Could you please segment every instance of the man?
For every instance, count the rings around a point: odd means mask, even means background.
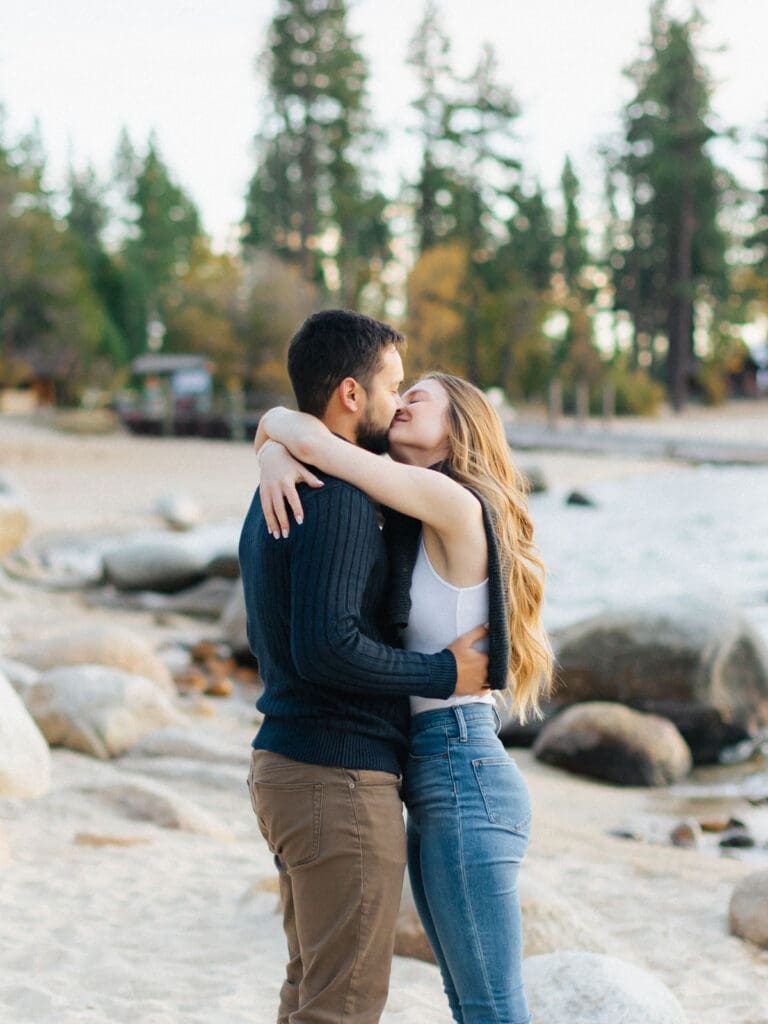
[[[488,659],[473,648],[477,630],[432,656],[385,646],[381,627],[387,580],[386,552],[373,505],[360,490],[338,479],[318,473],[321,488],[301,488],[305,522],[282,540],[269,536],[257,494],[246,518],[239,547],[251,647],[258,658],[265,690],[257,705],[265,717],[254,743],[249,784],[254,811],[278,866],[289,959],[280,997],[278,1024],[376,1024],[386,1000],[405,859],[405,841],[400,790],[409,719],[408,694],[437,697],[476,692],[484,685]],[[317,415],[334,433],[374,451],[385,451],[387,431],[400,404],[402,336],[387,325],[353,312],[332,310],[310,316],[289,344],[288,368],[299,409]]]

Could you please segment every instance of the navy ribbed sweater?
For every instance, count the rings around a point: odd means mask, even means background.
[[[383,643],[382,627],[389,567],[384,543],[371,500],[356,487],[314,469],[325,485],[322,489],[299,488],[305,516],[303,526],[293,524],[288,540],[276,540],[268,534],[257,492],[245,520],[240,541],[240,562],[247,614],[249,646],[257,657],[265,690],[256,707],[266,716],[253,744],[258,749],[265,749],[308,763],[400,772],[406,755],[409,718],[408,694],[446,699],[456,688],[456,663],[450,650],[429,655],[392,648]]]

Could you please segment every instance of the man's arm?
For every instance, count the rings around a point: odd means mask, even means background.
[[[470,646],[483,634],[482,626],[474,636],[468,634],[446,650],[430,655],[392,648],[361,633],[360,624],[366,584],[381,537],[370,503],[360,491],[332,480],[322,491],[305,496],[305,525],[291,533],[291,655],[298,670],[305,678],[327,687],[347,692],[447,698],[454,694],[480,693],[486,681],[487,657]]]

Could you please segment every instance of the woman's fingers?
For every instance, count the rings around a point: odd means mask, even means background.
[[[288,478],[260,487],[260,499],[267,528],[271,535],[277,539],[289,537],[291,526],[289,508],[298,526],[303,523],[303,507],[296,486],[296,482],[303,482],[314,488],[323,487],[323,482],[308,470],[302,470],[296,479]]]
[[[318,488],[324,486],[323,481],[306,468],[302,468],[301,480],[314,488]]]

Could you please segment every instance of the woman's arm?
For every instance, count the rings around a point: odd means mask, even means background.
[[[260,471],[259,497],[268,530],[275,539],[287,538],[289,534],[289,519],[286,506],[290,507],[298,524],[303,523],[303,508],[295,485],[302,482],[314,488],[320,488],[324,484],[305,466],[296,460],[283,445],[270,439],[265,433],[260,440],[258,433],[254,441]]]
[[[481,522],[481,508],[476,498],[460,484],[443,474],[424,468],[402,464],[373,454],[331,433],[325,425],[313,416],[279,407],[267,412],[260,422],[265,436],[284,445],[299,462],[313,465],[360,488],[372,499],[428,524],[440,535],[447,539],[465,532],[473,521]],[[284,534],[288,528],[285,499],[297,513],[289,492],[281,493],[270,478],[268,484],[273,500],[267,523],[274,535],[275,529]]]

